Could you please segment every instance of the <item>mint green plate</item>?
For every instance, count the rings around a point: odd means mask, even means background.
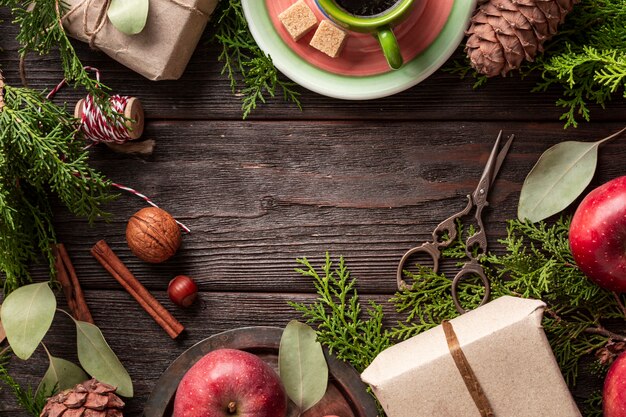
[[[313,66],[295,53],[285,44],[273,25],[267,9],[265,0],[242,0],[243,9],[252,35],[261,49],[271,57],[276,67],[284,74],[295,82],[310,90],[326,96],[343,99],[356,100],[374,99],[389,96],[405,90],[421,82],[441,67],[454,52],[462,40],[470,18],[476,6],[476,0],[455,0],[451,13],[441,33],[428,48],[398,70],[372,76],[358,77],[334,74]]]

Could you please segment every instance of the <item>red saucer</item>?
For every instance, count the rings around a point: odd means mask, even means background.
[[[310,64],[329,72],[341,75],[354,76],[366,76],[382,74],[391,71],[383,55],[378,42],[372,35],[350,32],[344,49],[338,58],[332,58],[308,45],[315,31],[314,30],[296,42],[291,38],[278,18],[279,14],[293,4],[295,0],[265,0],[267,10],[274,26],[281,38],[293,51]],[[394,31],[398,40],[402,53],[405,62],[409,62],[430,45],[437,37],[445,25],[453,6],[454,0],[416,0],[413,12],[405,21],[395,27]],[[327,18],[320,10],[314,0],[304,0],[320,21]]]

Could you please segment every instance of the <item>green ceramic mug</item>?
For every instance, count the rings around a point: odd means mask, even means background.
[[[393,69],[399,69],[403,64],[403,59],[398,42],[393,31],[392,26],[399,23],[411,13],[415,0],[399,0],[392,6],[388,9],[378,14],[370,16],[361,16],[352,14],[344,9],[334,0],[316,0],[317,4],[324,13],[332,20],[339,25],[351,31],[366,33],[372,33],[378,40],[389,66]]]

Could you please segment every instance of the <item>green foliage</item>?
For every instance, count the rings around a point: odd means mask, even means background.
[[[299,98],[300,93],[295,90],[296,83],[285,81],[274,66],[271,59],[259,48],[250,32],[242,9],[241,0],[220,0],[219,8],[215,13],[215,20],[216,32],[213,39],[223,48],[218,59],[225,63],[221,74],[227,74],[230,81],[232,91],[236,94],[241,87],[243,119],[245,119],[257,106],[259,102],[266,103],[266,96],[273,97],[281,90],[285,101],[291,101],[301,109]]]
[[[52,272],[55,268],[50,246],[56,241],[52,220],[52,211],[49,199],[53,195],[75,215],[85,217],[91,222],[106,215],[100,207],[114,197],[108,193],[110,182],[88,165],[88,154],[82,141],[76,138],[76,127],[74,121],[64,109],[44,99],[40,93],[30,89],[7,86],[5,90],[5,106],[0,112],[0,237],[0,270],[5,273],[4,288],[6,293],[29,281],[27,264],[36,260],[41,253],[47,258]]]
[[[363,312],[356,288],[356,279],[351,278],[343,258],[339,259],[339,264],[335,267],[327,252],[321,276],[306,258],[298,259],[298,263],[304,267],[296,270],[305,277],[312,278],[319,297],[314,304],[290,303],[290,305],[300,312],[308,323],[317,327],[318,340],[340,359],[350,363],[360,372],[364,370],[379,353],[391,345],[392,341],[388,331],[383,328],[383,315],[382,306],[370,301],[369,307]]]
[[[19,32],[16,39],[21,44],[20,54],[23,58],[27,53],[32,52],[42,55],[48,54],[53,50],[58,50],[66,80],[75,86],[82,86],[90,94],[96,98],[97,103],[102,106],[107,116],[112,117],[113,113],[108,103],[107,87],[96,81],[84,68],[61,23],[61,18],[67,10],[65,4],[62,0],[48,0],[44,1],[30,0],[0,0],[0,5],[10,8],[14,18],[13,23],[19,24]]]
[[[65,389],[87,379],[87,374],[78,366],[66,360],[52,356],[42,341],[49,330],[56,310],[56,298],[46,282],[24,286],[7,295],[1,307],[1,319],[10,348],[20,359],[27,360],[41,343],[51,363],[34,395],[29,392],[25,393],[18,390],[13,392],[21,404],[28,406],[25,399],[34,398],[50,393],[55,393],[57,389]],[[104,338],[99,328],[92,324],[76,320],[68,313],[63,310],[58,310],[70,317],[76,326],[78,359],[81,365],[92,377],[116,387],[119,394],[128,397],[133,396],[133,386],[130,376]],[[24,306],[30,306],[26,312]]]
[[[5,298],[0,309],[0,319],[5,330],[6,336],[13,351],[21,360],[28,360],[35,351],[47,333],[53,321],[57,304],[55,296],[47,282],[43,282],[24,286],[15,290]]]
[[[544,300],[547,305],[543,325],[563,374],[569,384],[575,386],[580,360],[604,347],[610,340],[622,340],[624,336],[609,332],[603,326],[603,321],[618,318],[624,318],[624,309],[620,301],[614,294],[595,285],[582,274],[573,261],[568,242],[569,219],[560,219],[551,226],[544,223],[535,224],[513,220],[508,223],[508,236],[500,241],[506,251],[502,254],[489,253],[480,259],[491,281],[492,299],[507,295]],[[297,261],[307,268],[296,270],[303,275],[313,279],[319,297],[311,305],[291,304],[306,318],[308,323],[317,327],[320,342],[330,348],[339,358],[349,362],[360,372],[386,347],[439,325],[442,320],[455,318],[458,314],[451,298],[451,279],[441,274],[436,274],[430,268],[420,267],[417,272],[404,271],[407,282],[412,283],[409,289],[395,294],[390,301],[396,311],[403,314],[403,320],[388,328],[383,328],[383,305],[372,303],[365,315],[361,314],[355,279],[350,279],[344,260],[340,259],[339,267],[334,269],[327,253],[326,263],[322,268],[323,274],[319,275],[306,259]],[[478,281],[471,281],[460,284],[458,293],[462,304],[467,309],[477,308],[485,290]],[[473,227],[464,232],[460,227],[458,238],[443,254],[444,259],[459,259],[465,257],[464,240],[473,233]]]
[[[300,416],[320,401],[326,393],[328,384],[328,367],[321,344],[317,340],[317,333],[309,326],[296,320],[291,320],[283,331],[280,342],[278,361],[280,378],[288,396],[296,405]]]
[[[125,368],[108,344],[101,331],[96,325],[86,322],[74,320],[77,332],[77,344],[78,358],[81,365],[88,374],[102,382],[115,386],[118,394],[129,398],[133,396],[134,392],[133,384],[130,376]]]
[[[41,390],[41,392],[37,393],[30,387],[24,388],[9,374],[8,369],[9,356],[7,352],[2,352],[0,355],[0,380],[12,393],[15,397],[19,406],[23,408],[30,415],[34,417],[39,417],[42,410],[46,403],[45,390]]]
[[[560,88],[564,95],[555,103],[566,110],[560,118],[565,122],[565,127],[577,127],[579,119],[590,120],[589,104],[593,103],[604,107],[612,98],[620,95],[626,98],[626,0],[582,0],[567,17],[556,36],[545,45],[546,49],[544,54],[540,54],[533,63],[526,63],[521,69],[522,77],[534,73],[541,74],[542,80],[532,91],[545,91],[554,86]],[[450,71],[463,76],[473,73],[467,61],[463,63],[457,62]],[[484,77],[478,77],[479,81],[484,82]]]
[[[603,417],[602,400],[602,391],[595,391],[585,402],[584,415],[587,417]]]

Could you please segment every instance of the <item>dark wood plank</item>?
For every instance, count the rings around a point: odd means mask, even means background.
[[[125,224],[130,215],[146,203],[126,192],[109,208],[115,215],[111,224],[99,223],[92,227],[59,209],[57,219],[59,237],[67,246],[86,288],[119,288],[89,254],[89,247],[103,237],[148,287],[162,290],[173,276],[183,273],[196,277],[204,291],[311,291],[293,272],[296,257],[307,256],[319,262],[326,250],[348,258],[361,278],[364,292],[393,292],[395,268],[403,252],[420,240],[427,239],[436,224],[466,205],[464,196],[474,188],[499,129],[518,135],[490,199],[493,206],[487,210],[488,230],[494,251],[498,249],[495,240],[504,233],[504,220],[515,217],[518,194],[523,180],[541,152],[554,143],[569,139],[591,140],[617,130],[621,124],[605,124],[592,128],[564,131],[558,124],[468,123],[292,122],[288,124],[277,122],[151,122],[146,135],[159,139],[155,154],[146,160],[112,154],[106,147],[94,151],[94,164],[116,181],[137,188],[192,228],[176,258],[163,265],[149,265],[132,256],[125,243]],[[618,161],[626,154],[626,141],[614,141],[600,151],[600,167],[595,184],[624,173]]]
[[[556,90],[546,93],[530,93],[538,78],[531,77],[522,81],[518,76],[502,79],[495,79],[479,90],[472,90],[472,80],[460,80],[457,76],[439,71],[423,83],[403,93],[379,100],[359,102],[330,99],[301,88],[303,112],[279,99],[271,99],[269,105],[262,105],[251,115],[252,119],[343,119],[366,120],[377,119],[396,120],[505,120],[557,122],[563,111],[554,104],[561,94]],[[221,72],[222,65],[217,60],[219,49],[210,42],[211,32],[209,27],[185,74],[179,81],[151,82],[125,68],[102,53],[89,50],[87,45],[75,41],[76,48],[84,64],[94,66],[102,70],[104,81],[117,93],[139,97],[144,103],[148,117],[155,119],[241,119],[240,100],[231,93],[229,82]],[[62,76],[57,58],[53,55],[42,57],[28,56],[28,78],[32,87],[49,90],[61,80]],[[0,57],[8,82],[14,84],[19,83],[16,35],[16,27],[3,22]],[[594,121],[621,121],[626,108],[626,100],[619,99],[602,111],[595,105],[592,116]],[[65,89],[57,97],[58,102],[68,101],[71,106],[85,95],[81,92]],[[0,18],[6,22],[12,20],[5,9],[1,9]],[[459,52],[453,59],[461,58],[463,54]]]

